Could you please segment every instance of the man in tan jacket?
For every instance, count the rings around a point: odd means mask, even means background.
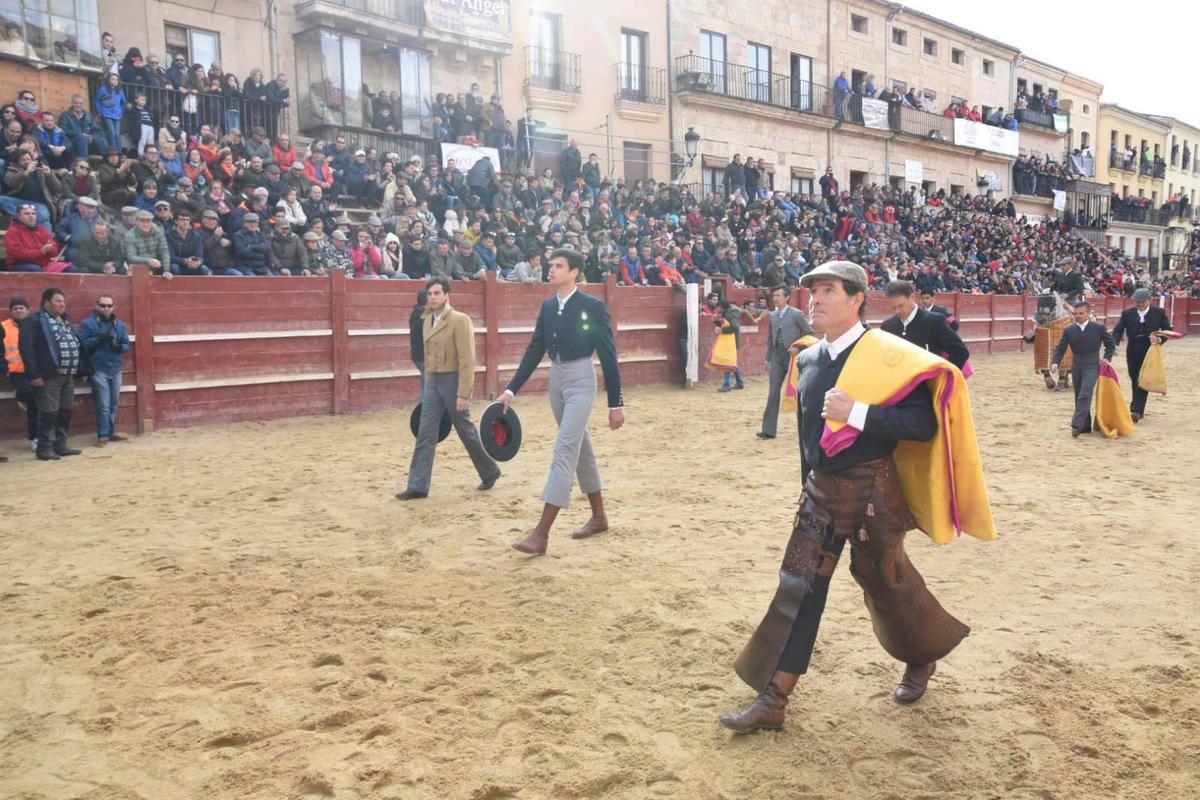
[[[395,495],[401,501],[428,497],[440,423],[444,412],[449,411],[453,424],[481,479],[478,489],[483,492],[493,487],[501,473],[497,464],[484,450],[476,426],[469,418],[469,402],[475,381],[475,354],[473,324],[469,315],[455,310],[449,305],[450,279],[438,276],[430,279],[426,285],[427,305],[422,319],[425,354],[425,381],[421,403],[422,407],[417,440],[410,468],[407,490]]]

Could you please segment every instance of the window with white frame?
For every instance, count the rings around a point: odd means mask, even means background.
[[[9,55],[50,63],[94,69],[102,69],[104,62],[101,50],[101,32],[99,26],[98,0],[0,0],[0,24],[3,28],[4,45],[0,51]]]
[[[200,64],[207,68],[221,60],[220,35],[215,32],[173,24],[165,24],[165,42],[168,61],[172,60],[177,55],[183,55],[188,65]]]

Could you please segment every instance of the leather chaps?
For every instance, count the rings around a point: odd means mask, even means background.
[[[945,657],[969,632],[969,628],[947,612],[932,595],[903,548],[904,536],[915,526],[890,456],[834,473],[811,472],[805,485],[780,572],[779,585],[767,613],[735,663],[736,673],[753,688],[762,692],[790,648],[812,646],[825,597],[821,596],[811,624],[811,636],[792,636],[806,598],[813,602],[814,581],[832,576],[844,541],[851,544],[851,573],[861,588],[877,639],[888,653],[905,664],[924,665]],[[827,579],[820,588],[827,592]]]

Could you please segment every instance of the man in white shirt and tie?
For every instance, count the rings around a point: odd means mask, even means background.
[[[778,414],[782,388],[795,353],[789,349],[797,340],[812,333],[812,327],[802,312],[789,304],[790,291],[785,286],[778,286],[771,292],[774,309],[771,313],[769,343],[766,354],[766,361],[769,367],[769,393],[760,432],[756,434],[759,439],[774,439],[777,433]]]

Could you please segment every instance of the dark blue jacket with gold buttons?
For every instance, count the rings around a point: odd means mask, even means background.
[[[544,356],[549,355],[552,360],[569,361],[598,355],[606,387],[609,408],[623,407],[623,396],[617,356],[609,311],[603,301],[578,289],[568,300],[560,313],[557,295],[551,296],[541,306],[533,335],[518,367],[506,389],[515,395],[532,375]]]

